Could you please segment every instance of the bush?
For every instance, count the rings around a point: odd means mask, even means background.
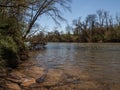
[[[22,39],[22,34],[20,30],[20,28],[17,21],[15,17],[6,17],[6,19],[2,22],[0,22],[0,61],[2,65],[4,65],[3,62],[4,60],[5,64],[6,65],[13,68],[17,67],[18,65],[21,61],[22,60],[26,60],[28,58],[28,54],[27,47],[25,45],[23,40]]]
[[[6,36],[8,37],[1,38],[0,41],[0,49],[1,49],[0,53],[1,51],[0,55],[3,60],[5,60],[6,65],[10,67],[14,68],[19,64],[20,60],[18,53],[18,49],[16,44],[12,38],[13,37]]]

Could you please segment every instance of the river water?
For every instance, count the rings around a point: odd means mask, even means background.
[[[81,71],[88,74],[87,75],[91,78],[89,79],[92,80],[99,82],[105,83],[108,85],[114,84],[115,85],[120,85],[120,43],[48,43],[45,50],[40,51],[37,55],[36,59],[38,63],[38,65],[41,65],[49,69],[62,70],[70,69],[71,71],[71,73],[75,73],[79,75],[79,71]],[[115,90],[117,90],[116,88]]]

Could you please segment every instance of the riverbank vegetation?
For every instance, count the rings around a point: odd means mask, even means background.
[[[48,33],[47,37],[49,42],[120,42],[120,15],[117,15],[114,17],[107,11],[101,9],[99,10],[94,14],[91,14],[87,15],[85,19],[84,20],[80,17],[77,19],[73,20],[73,24],[71,26],[69,25],[66,26],[66,31],[65,33],[61,32],[60,31],[56,29],[51,32]]]
[[[44,14],[52,18],[55,22],[59,24],[59,21],[62,20],[66,21],[65,20],[60,14],[61,10],[58,8],[66,9],[64,10],[69,10],[69,5],[71,1],[72,0],[0,0],[0,66],[7,66],[13,68],[17,67],[19,63],[20,63],[23,61],[28,59],[28,46],[24,43],[29,42],[31,42],[32,39],[28,39],[28,36],[29,38],[32,34],[32,37],[36,37],[34,34],[35,30],[38,25],[36,22],[40,16],[44,15]],[[40,40],[39,38],[37,39]],[[41,33],[40,35],[42,35]],[[40,41],[36,41],[38,42]]]

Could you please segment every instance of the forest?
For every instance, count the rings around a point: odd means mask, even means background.
[[[65,29],[66,30],[65,33],[62,32],[56,29],[51,32],[48,32],[47,36],[46,36],[49,42],[90,42],[88,43],[95,42],[95,43],[102,42],[120,42],[120,15],[117,15],[113,17],[112,14],[111,16],[109,11],[102,10],[104,9],[100,9],[98,10],[97,10],[95,14],[91,14],[87,15],[85,19],[83,21],[81,17],[77,18],[79,19],[74,19],[72,23],[74,24],[70,25],[67,25]]]

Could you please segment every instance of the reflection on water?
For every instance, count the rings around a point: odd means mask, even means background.
[[[67,68],[71,69],[72,71],[72,68],[76,68],[83,71],[88,73],[91,78],[98,81],[98,80],[103,82],[103,81],[107,83],[120,83],[120,45],[119,43],[115,44],[93,43],[88,44],[80,43],[49,43],[46,50],[42,51],[38,54],[37,59],[39,63],[39,64],[43,65],[49,69],[59,69],[63,70]]]

